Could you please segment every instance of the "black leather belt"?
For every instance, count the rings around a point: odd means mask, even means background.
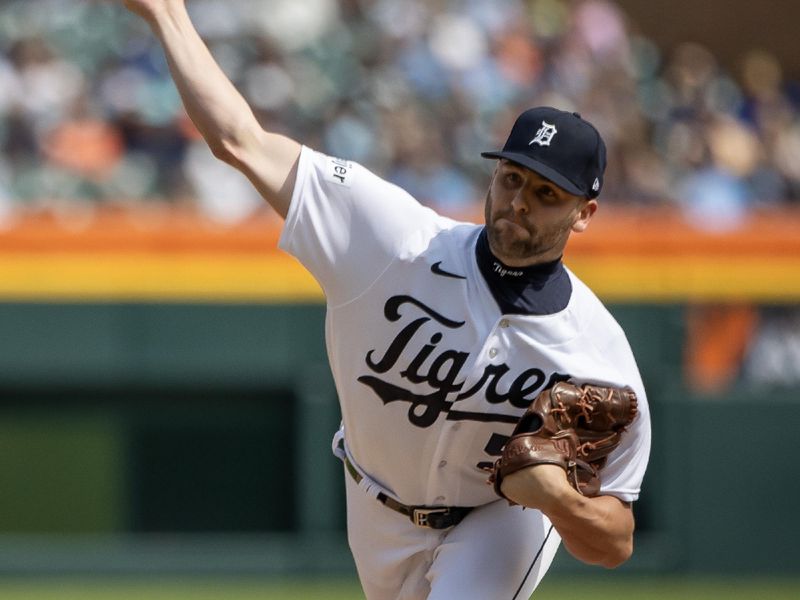
[[[472,511],[474,507],[438,507],[410,506],[403,504],[381,492],[377,496],[377,500],[389,508],[408,517],[415,525],[435,529],[444,529],[455,526],[462,521],[464,517]],[[347,470],[357,484],[364,479],[345,455],[344,462]]]

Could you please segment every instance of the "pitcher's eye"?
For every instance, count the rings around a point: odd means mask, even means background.
[[[559,200],[558,194],[556,192],[551,186],[547,185],[542,185],[537,190],[537,195],[543,200],[549,202],[555,202]]]
[[[521,185],[522,181],[521,177],[518,173],[514,172],[508,172],[504,177],[504,181],[508,187],[515,187]]]

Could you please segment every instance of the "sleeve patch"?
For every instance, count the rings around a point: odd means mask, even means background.
[[[347,187],[351,187],[352,183],[354,163],[353,163],[340,158],[328,157],[324,172],[324,178],[326,181]]]

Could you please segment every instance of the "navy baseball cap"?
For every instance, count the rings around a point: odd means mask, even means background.
[[[534,171],[572,194],[593,198],[599,195],[603,182],[603,175],[606,165],[606,147],[597,129],[577,113],[564,111],[549,107],[537,107],[525,111],[518,117],[502,150],[480,153],[483,158],[503,158]]]

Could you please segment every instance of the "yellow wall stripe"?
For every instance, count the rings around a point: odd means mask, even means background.
[[[601,298],[610,301],[642,301],[657,302],[690,301],[706,302],[712,301],[792,302],[800,300],[800,257],[737,257],[733,259],[699,256],[663,256],[659,257],[578,258],[566,262]]]
[[[17,254],[0,256],[0,299],[6,300],[165,301],[273,302],[322,301],[322,293],[316,281],[292,258],[281,253],[258,255],[190,253],[177,254],[132,253],[87,255],[71,254]]]
[[[258,253],[165,253],[143,252],[106,253],[15,253],[0,254],[0,301],[122,301],[281,302],[322,302],[320,287],[296,260],[280,252]],[[800,300],[800,257],[738,257],[731,259],[704,256],[594,257],[584,254],[567,260],[570,267],[602,298],[609,301],[669,302],[674,301],[730,301],[791,302]]]

